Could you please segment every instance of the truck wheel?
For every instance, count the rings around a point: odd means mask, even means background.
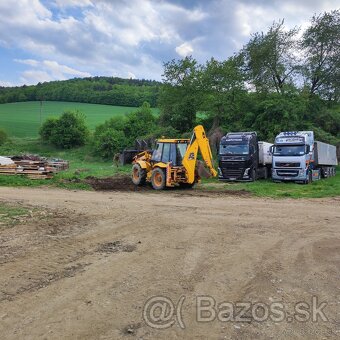
[[[155,168],[152,172],[151,181],[152,187],[156,190],[162,190],[165,188],[166,182],[166,177],[165,172],[163,169],[159,168]]]
[[[132,168],[132,182],[136,185],[141,186],[145,184],[147,175],[146,172],[146,170],[141,168],[142,167],[138,164],[134,164]]]
[[[254,169],[252,170],[251,181],[255,182],[257,178],[256,171],[256,169]]]
[[[305,184],[309,184],[312,183],[312,178],[313,180],[312,173],[310,170],[308,173],[308,177],[306,181],[305,180]]]
[[[264,169],[263,177],[264,179],[268,179],[268,169],[266,166]]]
[[[321,170],[318,170],[318,174],[317,179],[320,180],[321,180]]]

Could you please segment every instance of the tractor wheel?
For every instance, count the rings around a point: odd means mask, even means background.
[[[134,164],[132,168],[132,182],[136,185],[141,186],[145,184],[147,175],[146,172],[146,170],[141,168],[142,167],[138,164]]]
[[[162,190],[165,188],[166,184],[166,175],[164,170],[160,168],[155,168],[152,172],[151,181],[152,187],[156,190]]]

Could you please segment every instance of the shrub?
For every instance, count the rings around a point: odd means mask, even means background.
[[[157,126],[156,125],[156,120],[152,113],[151,109],[149,104],[145,102],[138,110],[128,114],[126,122],[124,129],[125,136],[127,137],[127,141],[129,145],[134,145],[135,140],[141,137],[149,134],[155,130]]]
[[[0,145],[2,145],[7,141],[8,137],[5,131],[4,130],[0,130]]]
[[[149,104],[145,102],[138,110],[130,113],[125,117],[114,117],[101,124],[96,127],[93,137],[94,150],[96,154],[101,156],[103,158],[108,159],[112,157],[115,153],[120,152],[126,147],[134,147],[136,139],[158,137],[165,134],[171,135],[173,131],[177,131],[170,127],[164,128],[158,127],[156,123],[157,121],[153,115]]]
[[[126,139],[124,133],[121,131],[111,129],[107,129],[96,136],[94,140],[95,149],[96,153],[100,155],[103,159],[110,159],[118,152],[122,151],[126,145]]]
[[[46,120],[42,126],[39,132],[42,139],[43,140],[54,145],[59,148],[68,149],[75,147],[81,146],[85,144],[89,136],[89,131],[85,123],[85,117],[81,112],[77,111],[67,111],[62,114],[60,118],[54,118]]]
[[[42,140],[50,142],[50,139],[56,128],[58,123],[58,119],[54,118],[48,118],[43,124],[40,129],[39,132],[40,135]]]
[[[126,122],[126,118],[124,117],[112,117],[112,118],[99,125],[95,128],[94,137],[95,140],[104,132],[108,130],[111,130],[124,131],[125,126]]]

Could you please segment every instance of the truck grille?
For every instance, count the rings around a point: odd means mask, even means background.
[[[243,176],[243,173],[244,169],[232,168],[223,168],[221,169],[222,171],[223,177],[228,178],[238,178]]]
[[[300,163],[296,163],[282,162],[276,162],[275,165],[277,167],[285,167],[296,168],[300,167]]]
[[[298,176],[299,171],[297,170],[277,170],[277,174],[280,176],[290,177],[294,177]]]

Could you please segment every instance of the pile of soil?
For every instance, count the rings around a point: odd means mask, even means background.
[[[86,177],[84,182],[90,185],[94,190],[99,191],[143,191],[152,190],[151,185],[147,184],[144,186],[136,186],[133,184],[130,176],[125,174],[120,175],[112,176],[109,177],[99,178],[92,176]],[[252,196],[251,192],[244,189],[238,190],[212,190],[196,189],[185,190],[179,187],[173,188],[167,188],[168,191],[172,191],[175,193],[180,192],[179,195],[210,197],[221,196],[231,196],[248,197]]]
[[[99,191],[104,191],[108,190],[113,191],[137,191],[144,190],[149,188],[148,186],[142,187],[135,186],[132,182],[131,177],[127,175],[116,175],[118,176],[113,176],[102,178],[98,178],[90,176],[85,179],[85,183],[89,184],[94,190]]]

